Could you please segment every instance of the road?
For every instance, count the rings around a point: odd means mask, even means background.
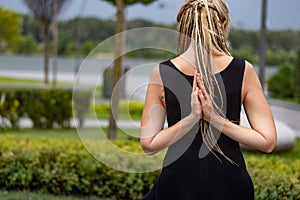
[[[275,118],[283,122],[287,125],[293,130],[297,137],[300,137],[300,106],[291,104],[277,100],[269,100],[269,104],[273,113],[274,117]]]

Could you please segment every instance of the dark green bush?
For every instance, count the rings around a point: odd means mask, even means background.
[[[274,157],[275,156],[270,157],[267,155],[262,155],[260,156],[251,156],[247,158],[248,169],[250,173],[254,183],[255,193],[255,199],[260,200],[270,200],[285,199],[290,200],[295,199],[300,199],[300,159],[295,162],[287,161],[280,158],[280,156]]]
[[[77,89],[73,94],[73,109],[74,115],[78,118],[79,122],[79,127],[82,127],[85,116],[89,109],[91,100],[91,92],[92,91],[80,89],[82,90]]]
[[[46,193],[70,195],[97,195],[103,197],[115,199],[139,199],[148,191],[158,175],[158,172],[146,173],[130,173],[120,172],[105,166],[93,158],[79,141],[69,140],[48,139],[25,140],[21,141],[17,137],[5,136],[0,138],[1,145],[0,148],[0,188],[4,190],[16,190],[41,191]],[[118,146],[129,146],[136,149],[138,144],[131,141],[125,141],[123,142],[118,142]],[[97,141],[97,145],[101,145],[101,141]]]
[[[38,46],[37,42],[33,36],[31,35],[26,35],[28,36],[23,36],[15,45],[13,48],[13,52],[19,54],[24,54],[28,55],[33,53],[36,52]]]
[[[26,108],[25,103],[26,105],[25,99],[26,99],[25,95],[22,91],[18,90],[0,90],[0,117],[2,117],[8,120],[13,128],[18,128],[19,124],[18,123],[20,119],[20,118],[24,116],[26,112]],[[5,125],[3,122],[2,126],[8,126],[10,125]]]
[[[294,73],[293,66],[292,68],[291,64],[284,64],[279,68],[278,72],[273,75],[268,81],[268,90],[271,96],[277,98],[292,98],[294,95],[294,76],[293,78]]]
[[[0,89],[0,116],[8,120],[13,128],[18,128],[18,122],[21,117],[27,117],[31,119],[34,127],[37,128],[70,127],[70,120],[72,117],[72,89],[58,89],[24,88],[20,89],[16,88],[10,88],[8,89]],[[80,101],[84,108],[81,106],[76,106],[75,110],[82,122],[82,117],[84,117],[84,113],[87,112],[89,105],[89,101],[86,102]]]
[[[295,73],[294,77],[295,81],[295,88],[294,95],[298,103],[300,103],[300,47],[298,53],[298,58],[296,63],[295,66]]]
[[[119,199],[140,199],[152,186],[159,174],[159,171],[148,173],[130,173],[120,172],[105,166],[97,161],[90,155],[79,141],[73,140],[49,139],[50,138],[32,140],[9,136],[0,136],[0,188],[4,190],[16,190],[39,191],[47,193],[71,195],[97,195],[104,198]],[[247,166],[253,180],[255,188],[255,199],[260,200],[291,199],[300,199],[300,160],[289,160],[276,155],[246,154]],[[130,151],[141,151],[138,142],[125,141],[117,141],[116,145]],[[92,141],[97,145],[102,145],[101,140],[97,141]]]
[[[69,121],[72,116],[72,90],[50,89],[41,89],[37,90],[35,89],[30,91],[26,101],[31,105],[27,105],[27,116],[32,120],[34,128],[53,128],[55,124],[61,127],[69,127]]]
[[[124,118],[126,119],[130,118],[135,119],[140,119],[143,111],[144,105],[143,103],[139,102],[133,102],[121,101],[119,105],[119,114],[120,118]],[[94,111],[95,111],[98,118],[106,118],[110,113],[111,105],[108,103],[103,103],[99,104],[96,104],[94,107]]]

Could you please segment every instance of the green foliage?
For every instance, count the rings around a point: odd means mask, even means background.
[[[38,90],[32,90],[27,91],[27,97],[25,98],[27,102],[27,114],[29,118],[33,121],[33,126],[36,128],[54,128],[56,123],[60,127],[69,127],[69,121],[72,116],[72,90],[52,89],[40,89]]]
[[[0,138],[0,188],[3,190],[20,190],[33,191],[63,195],[96,195],[103,198],[118,199],[140,199],[152,186],[159,174],[159,171],[148,173],[126,173],[114,170],[102,164],[96,160],[89,154],[80,141],[39,137],[34,139],[28,139],[20,138],[16,136],[2,135]],[[246,152],[245,155],[248,170],[252,178],[255,189],[255,200],[262,200],[291,199],[300,199],[300,162],[299,157],[290,158],[287,156],[267,154],[251,153]],[[141,150],[138,142],[123,140],[125,141],[114,141],[117,146],[127,151],[134,152],[140,152]],[[103,146],[105,153],[105,145],[100,141],[92,141],[97,145]],[[109,154],[105,154],[112,159],[118,159]]]
[[[283,49],[286,51],[288,51],[299,48],[300,38],[300,32],[295,30],[280,30],[276,31],[268,31],[267,36],[267,45],[270,49],[274,50],[282,48]]]
[[[15,12],[10,10],[4,9],[0,7],[0,33],[1,31],[0,38],[0,52],[4,51],[7,48],[14,46],[14,45],[18,40],[21,36],[21,27],[22,21],[19,15]]]
[[[72,90],[66,89],[37,89],[1,89],[0,92],[1,97],[0,106],[0,116],[3,117],[9,121],[13,128],[18,128],[18,122],[20,118],[25,116],[31,119],[35,128],[40,128],[45,129],[56,127],[70,127],[70,120],[72,116]],[[81,113],[77,116],[83,117],[87,109],[77,106],[76,114]],[[80,102],[86,103],[82,105],[89,107],[89,104],[82,101]]]
[[[296,53],[295,49],[298,49],[298,45],[300,41],[300,31],[287,30],[275,31],[269,30],[267,34],[267,41],[266,64],[269,65],[273,65],[278,66],[284,63],[289,62],[294,62],[296,58]],[[246,59],[253,63],[258,63],[259,41],[259,31],[249,31],[241,29],[233,29],[230,33],[228,38],[230,46],[232,50],[233,54]]]
[[[78,41],[82,43],[88,40],[100,42],[100,41],[104,40],[109,37],[113,36],[115,33],[115,22],[112,20],[104,20],[93,17],[89,17],[81,18],[76,17],[66,21],[63,21],[59,22],[59,35],[65,34],[72,38],[73,41]]]
[[[80,50],[82,55],[87,56],[98,44],[97,42],[90,40],[88,40],[82,43],[84,44],[81,45],[81,49]]]
[[[139,3],[144,4],[149,4],[157,0],[124,0],[125,5],[131,5]],[[116,0],[104,0],[102,1],[106,1],[114,5],[116,5]]]
[[[277,98],[292,98],[294,95],[294,84],[293,75],[294,73],[293,68],[291,64],[284,64],[279,68],[278,72],[273,75],[268,81],[268,90],[271,96]]]
[[[43,41],[41,29],[41,25],[37,19],[28,15],[22,15],[22,22],[23,20],[22,29],[22,35],[25,36],[32,35],[37,42],[40,43]]]
[[[232,51],[232,55],[235,57],[242,58],[250,62],[251,63],[258,63],[259,58],[258,57],[251,48],[247,47],[243,47],[245,48],[237,49],[233,49]]]
[[[295,77],[294,75],[295,83],[295,88],[294,95],[297,101],[300,103],[300,47],[298,53],[298,58],[296,63],[295,66]]]
[[[0,90],[1,97],[0,106],[0,116],[5,118],[8,119],[10,123],[13,128],[18,128],[18,122],[20,118],[24,116],[26,112],[25,100],[25,96],[22,91],[18,90]],[[2,126],[4,125],[5,127],[4,123]]]
[[[20,191],[1,191],[0,189],[0,199],[3,200],[24,200],[24,196],[26,200],[112,200],[110,199],[105,199],[99,198],[95,196],[72,196],[60,195],[56,195],[44,194],[40,192],[36,192]]]
[[[230,43],[230,47],[235,50],[242,49],[244,48],[251,49],[252,52],[258,52],[259,36],[259,32],[257,31],[249,31],[241,29],[232,29],[230,33],[228,39]]]
[[[73,108],[74,116],[76,116],[78,118],[79,122],[79,127],[82,127],[85,116],[88,111],[90,106],[91,96],[91,91],[82,89],[82,90],[77,89],[73,94]]]
[[[25,36],[22,38],[14,45],[13,50],[15,53],[22,54],[31,54],[36,52],[38,44],[37,43],[32,35],[27,35],[29,36]]]
[[[299,51],[297,56],[293,56],[290,60],[290,62],[284,64],[280,67],[278,72],[273,75],[268,81],[268,90],[270,93],[272,97],[283,99],[291,99],[295,102],[300,102],[300,51]]]
[[[119,103],[119,117],[121,118],[130,119],[140,119],[143,111],[144,104],[139,102],[129,102],[123,101]],[[110,114],[111,106],[109,103],[100,103],[102,104],[98,104],[94,105],[94,110],[96,113],[97,117],[101,119],[104,118],[108,118],[109,114]]]
[[[75,50],[75,44],[70,35],[68,35],[64,32],[62,32],[59,34],[58,41],[58,54],[61,55],[68,55],[72,54]]]
[[[107,197],[115,199],[138,199],[142,197],[145,192],[147,192],[156,179],[158,172],[146,173],[128,173],[120,172],[105,166],[94,159],[85,149],[81,142],[77,141],[72,141],[53,139],[19,140],[18,138],[9,136],[4,136],[0,138],[1,143],[0,152],[0,187],[5,190],[16,190],[39,191],[55,194],[74,195],[97,195],[103,197]],[[138,149],[138,143],[130,141],[118,142],[117,146],[124,146],[128,151],[127,145],[132,149]],[[97,145],[101,145],[101,141],[97,141]]]
[[[296,52],[293,50],[288,51],[281,48],[277,48],[273,50],[269,48],[266,51],[266,63],[267,65],[276,66],[280,65],[284,63],[294,63],[297,58]]]
[[[247,159],[247,166],[250,174],[253,180],[255,192],[255,200],[266,200],[289,199],[300,199],[300,161],[299,159],[293,162],[284,160],[278,156],[276,157],[264,156],[249,156]]]
[[[155,49],[147,48],[143,48],[145,49],[141,49],[133,51],[132,51],[126,54],[127,57],[136,58],[153,59],[153,58],[158,59],[170,59],[177,56],[175,55],[177,54],[170,52],[169,52],[165,50]]]

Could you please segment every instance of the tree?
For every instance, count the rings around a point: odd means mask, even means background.
[[[14,46],[14,45],[21,37],[21,27],[22,21],[19,15],[15,12],[10,10],[4,9],[0,7],[0,52],[2,52],[8,47]]]
[[[262,9],[261,24],[260,35],[260,39],[259,58],[259,77],[262,87],[264,88],[265,71],[266,49],[266,42],[267,28],[266,24],[267,20],[267,0],[262,0]]]
[[[45,85],[48,85],[48,77],[49,59],[49,55],[48,50],[49,46],[50,26],[54,18],[55,13],[53,7],[54,9],[54,5],[55,1],[57,1],[57,13],[58,13],[66,2],[67,0],[23,0],[26,5],[36,19],[40,22],[43,27],[43,31],[44,51],[44,68],[45,80],[44,78]]]
[[[116,14],[117,21],[116,24],[116,30],[115,53],[115,58],[113,70],[113,80],[114,96],[112,99],[111,112],[109,122],[108,134],[108,138],[112,140],[116,138],[116,122],[118,115],[118,106],[120,97],[120,93],[119,88],[116,84],[121,77],[122,60],[122,56],[120,56],[122,52],[123,48],[123,41],[124,39],[121,34],[117,34],[125,30],[125,19],[124,10],[126,6],[135,4],[139,3],[146,4],[144,5],[149,4],[155,1],[156,0],[102,0],[108,2],[116,6],[117,11]]]
[[[295,64],[295,90],[294,95],[298,103],[299,102],[300,104],[300,47],[298,53],[298,58],[296,63]]]

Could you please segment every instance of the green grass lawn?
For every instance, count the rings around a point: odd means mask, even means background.
[[[16,136],[20,138],[29,139],[50,138],[73,140],[80,140],[79,135],[77,131],[78,130],[74,128],[66,129],[55,129],[47,130],[33,129],[25,128],[27,129],[15,130],[8,130],[0,131],[0,136],[10,134],[8,135]],[[117,132],[117,140],[123,140],[131,138],[133,138],[126,133],[130,133],[130,135],[138,136],[139,134],[139,129],[127,128],[125,129],[118,129]],[[102,130],[106,135],[107,131],[107,128],[83,128],[85,129],[80,129],[80,134],[89,134],[89,138],[99,138],[99,134],[100,134]]]
[[[44,81],[42,80],[28,79],[16,78],[4,77],[0,77],[0,87],[3,86],[44,86]],[[57,85],[60,86],[72,86],[73,84],[74,83],[62,82],[58,82]],[[49,83],[50,87],[52,85],[51,80]]]

